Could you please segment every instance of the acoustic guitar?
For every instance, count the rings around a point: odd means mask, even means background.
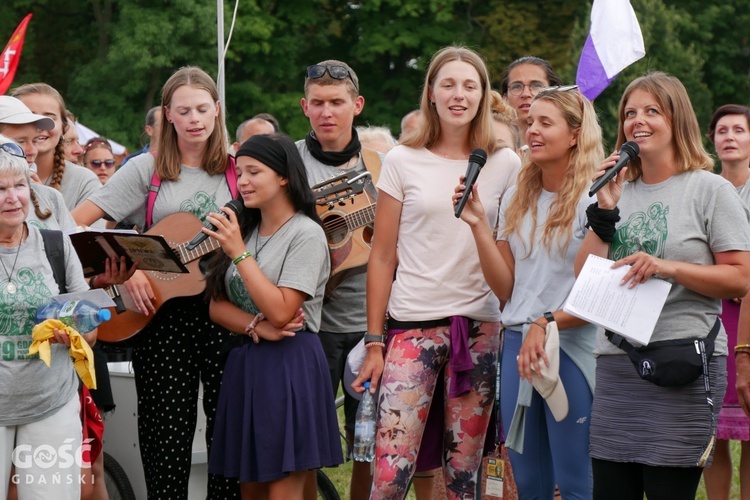
[[[343,281],[351,276],[365,272],[372,243],[376,201],[374,190],[366,189],[372,187],[370,171],[358,172],[351,171],[312,187],[316,200],[318,214],[322,220],[330,251],[331,261],[331,275],[326,287],[326,294],[330,296],[331,292]]]
[[[168,273],[153,271],[144,271],[152,287],[155,298],[154,305],[157,310],[165,303],[172,298],[198,295],[205,290],[205,279],[199,267],[199,259],[219,248],[219,243],[210,237],[192,250],[187,250],[186,245],[200,230],[203,224],[199,219],[190,213],[179,212],[166,217],[149,229],[146,233],[163,235],[190,273]],[[132,299],[124,286],[120,285],[111,287],[110,296],[120,296],[127,310],[119,313],[112,309],[112,319],[103,323],[98,328],[98,339],[107,342],[115,342],[127,339],[141,331],[155,315],[144,315],[137,310]]]

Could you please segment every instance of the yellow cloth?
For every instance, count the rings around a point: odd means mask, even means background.
[[[54,328],[67,333],[70,339],[69,353],[79,376],[89,389],[96,389],[96,381],[93,351],[78,331],[56,319],[48,319],[34,326],[32,333],[33,342],[28,351],[30,355],[38,353],[40,358],[49,368],[51,360],[51,354],[50,339],[54,338]]]

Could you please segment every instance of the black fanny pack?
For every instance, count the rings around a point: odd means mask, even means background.
[[[604,333],[610,342],[627,353],[639,376],[643,379],[662,387],[674,387],[686,385],[694,381],[704,373],[704,366],[707,366],[714,352],[715,342],[720,326],[720,321],[718,317],[707,338],[692,338],[660,341],[651,343],[644,347],[636,348],[621,336],[608,330]]]

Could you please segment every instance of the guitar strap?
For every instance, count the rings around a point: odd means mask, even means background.
[[[381,167],[381,162],[379,154],[373,150],[363,148],[361,152],[365,168],[371,173],[373,185],[376,185],[379,178]]]
[[[149,188],[147,199],[146,224],[144,231],[151,227],[153,220],[153,212],[156,199],[161,186],[162,180],[158,175],[156,171],[154,171]],[[225,175],[230,192],[233,199],[237,198],[238,194],[236,166],[234,157],[229,154],[229,165],[225,171]]]

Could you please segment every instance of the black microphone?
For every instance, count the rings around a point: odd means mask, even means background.
[[[208,235],[201,231],[186,245],[186,250],[192,250],[208,238]],[[244,208],[244,204],[239,200],[232,199],[224,206],[234,211],[238,215]],[[216,231],[216,227],[208,221],[205,221],[203,226],[212,231]],[[228,218],[228,215],[222,211],[221,214]]]
[[[487,158],[487,153],[483,148],[478,148],[473,150],[469,157],[469,162],[464,178],[465,176],[464,184],[466,188],[461,198],[459,199],[454,212],[456,218],[459,218],[462,211],[466,203],[476,181],[481,169],[485,165]]]
[[[608,182],[617,175],[617,173],[631,161],[639,156],[639,148],[638,144],[630,140],[622,145],[619,151],[620,158],[614,166],[606,170],[604,174],[595,181],[589,192],[589,196],[592,196]]]

